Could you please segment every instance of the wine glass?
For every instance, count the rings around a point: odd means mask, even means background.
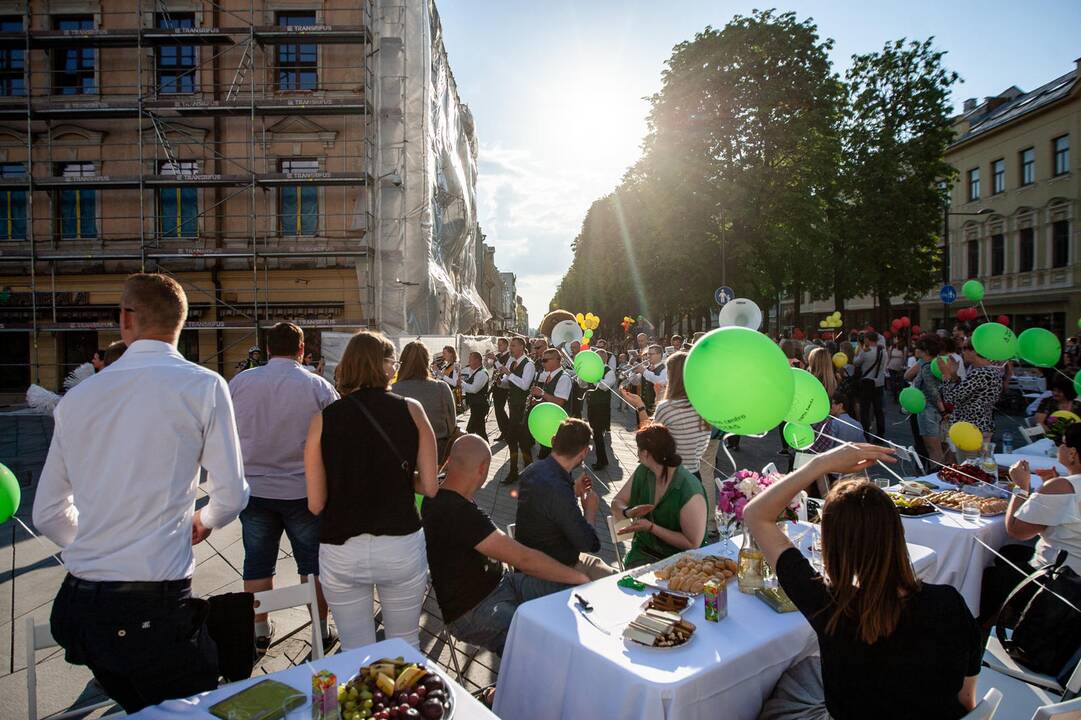
[[[718,508],[715,511],[716,524],[720,540],[722,553],[727,552],[727,546],[733,534],[736,517],[734,513],[724,512]]]

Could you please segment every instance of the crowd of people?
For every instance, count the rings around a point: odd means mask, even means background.
[[[184,359],[175,348],[188,308],[182,286],[163,274],[136,274],[127,279],[119,311],[125,353],[67,394],[57,409],[53,441],[34,501],[33,522],[62,549],[67,573],[53,606],[50,626],[70,662],[88,665],[107,693],[127,711],[212,688],[218,684],[217,638],[207,629],[208,602],[192,596],[193,546],[239,517],[244,549],[244,590],[272,589],[282,533],[288,537],[300,578],[316,577],[324,644],[350,649],[374,643],[377,593],[385,635],[418,646],[422,606],[430,584],[451,635],[501,655],[518,604],[618,572],[601,558],[596,524],[603,504],[583,466],[592,450],[596,469],[605,468],[613,405],[637,414],[637,464],[615,494],[610,508],[619,533],[631,542],[623,564],[638,567],[705,544],[714,519],[719,434],[694,411],[683,382],[684,367],[697,336],[659,341],[641,333],[616,348],[598,338],[592,343],[605,365],[601,381],[587,384],[570,367],[578,347],[550,348],[545,338],[500,337],[492,354],[469,353],[463,368],[452,346],[434,363],[424,343],[410,341],[401,350],[378,332],[360,331],[348,341],[331,382],[313,371],[301,328],[283,321],[266,332],[267,361],[256,355],[231,381]],[[893,457],[877,440],[885,435],[884,397],[907,380],[928,396],[927,409],[915,418],[917,435],[941,458],[945,417],[966,418],[988,433],[994,428],[990,414],[1008,371],[979,357],[967,337],[920,336],[913,353],[870,330],[843,343],[781,341],[791,365],[806,368],[824,385],[832,405],[813,449],[814,459],[751,501],[744,516],[785,590],[820,637],[822,704],[836,717],[958,717],[974,705],[981,644],[974,620],[955,589],[918,582],[909,564],[900,522],[891,502],[874,484],[852,480],[823,489],[824,574],[817,573],[777,529],[775,520],[796,494],[825,475],[852,472]],[[501,531],[473,500],[488,479],[495,442],[510,452],[505,484],[518,484],[514,534]],[[1047,515],[1011,506],[1010,532],[1020,539],[1040,535],[1050,548],[1073,546],[1081,533],[1055,527]],[[569,413],[547,445],[537,445],[528,428],[528,412],[541,401],[561,406]],[[934,681],[913,700],[890,687],[891,678],[917,660],[933,664]],[[270,619],[252,613],[255,646],[267,648],[275,635]],[[1067,441],[1069,468],[1079,466],[1080,433]],[[1050,481],[1047,493],[1073,493],[1072,481]],[[489,442],[485,422],[493,409],[500,436]],[[928,364],[943,357],[940,379]],[[465,409],[470,414],[463,433],[457,417]],[[208,500],[197,508],[196,492],[201,486]],[[81,419],[92,416],[100,420],[93,431]]]

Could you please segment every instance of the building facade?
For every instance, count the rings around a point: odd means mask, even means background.
[[[979,279],[986,289],[984,304],[990,316],[1007,315],[1016,331],[1036,326],[1049,328],[1061,337],[1075,334],[1081,311],[1081,238],[1078,222],[1081,205],[1081,58],[1073,70],[1028,93],[1014,87],[984,101],[968,100],[955,122],[956,138],[945,157],[958,172],[951,190],[947,219],[944,278],[958,290],[967,279]],[[921,304],[928,314],[939,317],[945,312],[935,289]]]

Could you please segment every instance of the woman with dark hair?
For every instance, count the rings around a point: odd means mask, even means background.
[[[428,349],[421,342],[413,341],[405,345],[402,352],[396,379],[390,390],[403,397],[416,399],[421,405],[435,434],[440,461],[449,453],[449,443],[457,428],[457,422],[455,402],[450,386],[445,382],[433,378],[430,371],[430,357]]]
[[[654,562],[686,550],[701,546],[705,532],[707,509],[702,483],[682,465],[682,459],[676,451],[676,443],[670,431],[663,425],[654,423],[638,430],[635,436],[640,464],[612,502],[612,511],[616,521],[632,520],[619,534],[634,534],[631,547],[624,559],[625,567],[634,567]]]
[[[424,535],[415,505],[414,492],[433,497],[437,490],[435,437],[421,404],[387,391],[395,367],[394,346],[381,333],[362,331],[351,338],[337,367],[339,399],[312,418],[304,451],[309,510],[320,517],[319,577],[345,650],[375,643],[373,589],[378,589],[386,638],[399,637],[419,648],[419,619],[428,577]]]
[[[1041,401],[1034,416],[1035,423],[1048,430],[1056,418],[1052,417],[1053,413],[1060,411],[1071,412],[1081,417],[1081,403],[1077,399],[1077,394],[1072,382],[1060,376],[1055,376],[1051,383],[1051,396]]]
[[[965,372],[963,380],[960,375],[960,364],[952,359],[940,365],[944,379],[939,387],[939,393],[943,401],[953,404],[951,424],[963,421],[969,422],[981,430],[985,442],[990,440],[995,428],[993,413],[1002,391],[1004,369],[976,353],[971,338],[966,338],[962,350]]]
[[[917,579],[910,563],[901,520],[892,501],[884,491],[864,479],[840,481],[830,490],[821,513],[823,572],[819,574],[776,524],[777,519],[798,493],[824,474],[862,472],[879,461],[894,462],[892,449],[863,443],[847,444],[820,455],[753,498],[744,509],[745,528],[754,535],[768,563],[775,568],[780,585],[815,630],[819,641],[824,704],[833,720],[856,718],[896,719],[961,719],[976,703],[976,682],[983,654],[982,635],[961,594],[953,587],[923,583]],[[918,692],[897,678],[919,676]],[[764,711],[763,717],[781,717]]]

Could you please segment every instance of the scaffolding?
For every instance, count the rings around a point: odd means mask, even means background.
[[[245,330],[227,346],[218,331],[215,352],[198,360],[221,369],[224,353],[235,345],[254,344],[264,326],[285,317],[302,326],[347,329],[378,325],[377,291],[369,270],[369,229],[376,229],[372,169],[377,167],[378,117],[370,103],[376,95],[372,61],[372,0],[328,0],[296,9],[270,0],[137,0],[104,0],[92,11],[51,10],[48,0],[24,2],[19,30],[14,16],[0,17],[0,229],[0,276],[25,278],[28,296],[9,306],[10,289],[0,292],[0,344],[7,333],[30,333],[32,382],[40,382],[39,339],[43,333],[116,329],[116,316],[101,317],[101,307],[82,308],[76,293],[57,289],[58,278],[155,270],[178,277],[190,297],[191,309],[186,329]],[[336,270],[356,272],[351,284],[338,272],[338,288],[295,278],[297,287],[271,287],[274,272]],[[337,293],[342,298],[353,292],[365,316],[349,319],[339,318],[344,301],[327,299]],[[247,292],[223,288],[219,276],[251,273]]]

